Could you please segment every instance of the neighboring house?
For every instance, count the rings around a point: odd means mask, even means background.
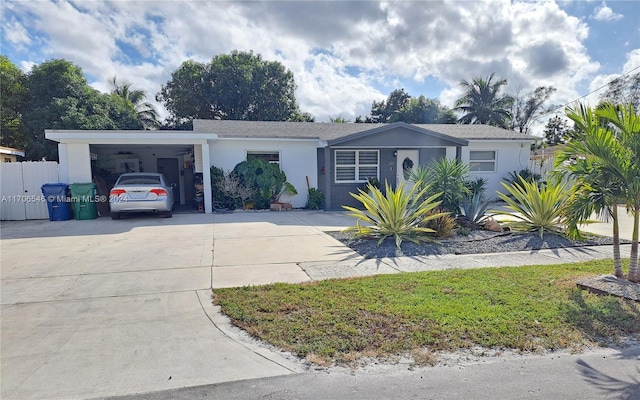
[[[515,132],[483,125],[412,125],[404,123],[380,124],[279,122],[212,120],[194,120],[194,131],[80,131],[46,130],[46,138],[59,142],[61,177],[66,183],[90,181],[98,169],[115,174],[130,170],[154,171],[164,172],[172,183],[178,184],[182,204],[188,204],[192,196],[193,182],[202,179],[205,189],[205,212],[211,212],[210,165],[229,170],[251,155],[279,164],[290,182],[297,188],[299,194],[287,199],[296,207],[305,207],[308,185],[325,193],[325,209],[340,209],[342,205],[356,205],[349,193],[364,187],[368,178],[374,177],[395,186],[405,179],[405,170],[444,156],[458,159],[471,165],[470,178],[481,177],[488,181],[487,193],[489,197],[501,188],[500,183],[509,171],[525,169],[529,165],[530,145],[536,139]]]
[[[24,157],[25,155],[24,151],[13,148],[8,147],[0,146],[0,163],[14,162],[18,161],[17,157]]]

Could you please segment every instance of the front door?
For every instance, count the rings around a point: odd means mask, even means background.
[[[397,186],[404,184],[412,185],[409,181],[410,176],[411,172],[417,168],[419,164],[419,150],[397,150],[396,155],[397,163],[397,167],[396,169],[397,173],[396,180]]]

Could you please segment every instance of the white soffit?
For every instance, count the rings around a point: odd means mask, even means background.
[[[62,143],[115,144],[207,144],[207,140],[217,140],[219,136],[212,134],[194,133],[190,131],[129,131],[125,130],[121,131],[105,131],[57,130],[45,130],[45,138]]]

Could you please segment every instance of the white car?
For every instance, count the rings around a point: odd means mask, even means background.
[[[173,190],[176,184],[168,184],[163,174],[157,173],[148,173],[125,173],[120,175],[109,195],[110,211],[111,218],[115,220],[119,219],[122,213],[127,213],[148,212],[160,214],[167,218],[171,218],[174,204],[174,197]]]

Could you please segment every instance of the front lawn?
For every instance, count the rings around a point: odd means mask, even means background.
[[[408,273],[361,278],[330,280],[304,284],[282,284],[213,290],[214,300],[235,324],[261,340],[320,363],[356,361],[361,356],[386,358],[402,354],[430,354],[435,351],[450,351],[477,346],[499,349],[513,349],[532,352],[567,348],[580,349],[585,343],[614,341],[623,336],[640,335],[640,303],[607,296],[598,296],[576,289],[575,284],[576,277],[611,273],[611,261],[602,260],[576,264]]]

